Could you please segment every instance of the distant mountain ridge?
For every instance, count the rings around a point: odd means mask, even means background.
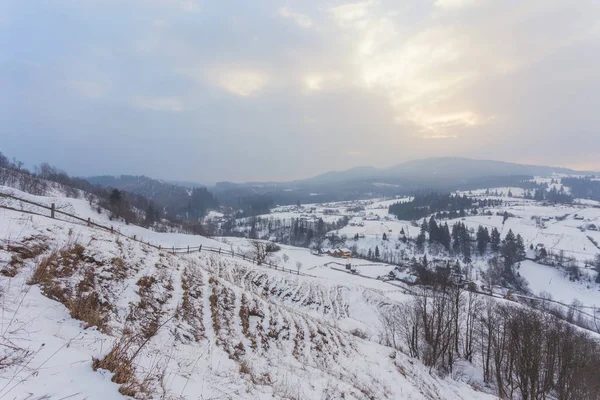
[[[423,180],[452,179],[470,179],[478,177],[508,176],[515,175],[548,175],[553,173],[570,174],[594,174],[594,172],[586,171],[577,171],[569,168],[531,165],[489,160],[481,160],[459,157],[436,157],[409,161],[387,168],[363,167],[353,168],[342,171],[332,171],[310,178],[298,181],[304,183],[323,183],[336,180],[382,180],[387,181],[397,179]]]
[[[586,171],[578,171],[568,168],[531,165],[489,160],[480,160],[458,157],[436,157],[409,161],[387,168],[378,168],[370,166],[362,166],[340,171],[332,171],[310,178],[285,182],[219,182],[213,185],[205,186],[191,182],[181,182],[157,180],[143,176],[123,175],[119,177],[101,176],[87,178],[89,182],[142,194],[160,204],[170,205],[171,209],[180,210],[188,205],[193,187],[206,187],[219,201],[221,205],[237,207],[241,198],[267,196],[276,204],[313,203],[410,194],[419,190],[463,190],[516,185],[535,176],[547,176],[553,173],[575,175],[589,175],[597,173]]]

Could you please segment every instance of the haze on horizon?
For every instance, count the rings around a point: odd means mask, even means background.
[[[32,165],[47,161],[75,175],[142,174],[152,177],[200,182],[292,180],[362,165],[387,167],[412,159],[435,156],[459,156],[600,171],[600,96],[600,2],[589,0],[574,2],[552,0],[502,1],[483,0],[274,2],[171,0],[56,0],[44,2],[7,1],[0,5],[0,151]]]

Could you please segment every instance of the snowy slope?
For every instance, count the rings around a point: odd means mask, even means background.
[[[399,289],[383,282],[351,275],[325,267],[322,259],[302,250],[284,247],[292,262],[303,259],[304,271],[317,277],[299,276],[254,265],[248,262],[204,252],[178,256],[103,230],[0,208],[0,263],[3,267],[0,284],[3,290],[2,338],[5,354],[22,359],[0,369],[0,376],[8,383],[0,393],[11,398],[67,398],[119,398],[123,392],[139,398],[324,399],[457,399],[490,398],[465,384],[431,375],[419,362],[372,341],[359,339],[347,332],[361,326],[376,340],[378,303],[405,301],[408,297]],[[120,231],[165,247],[228,244],[211,239],[181,234],[161,234],[137,227],[104,220]],[[39,198],[20,193],[39,202],[54,202],[84,218],[103,219],[82,200],[58,198]],[[123,382],[123,371],[114,374],[102,369],[116,353],[120,360],[131,358],[132,376]],[[10,204],[11,208],[27,208],[26,204]],[[99,369],[93,371],[93,356]],[[243,242],[228,245],[244,247]],[[84,321],[73,319],[82,314]]]

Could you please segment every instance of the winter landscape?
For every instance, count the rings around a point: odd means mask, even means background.
[[[600,8],[598,0],[513,0],[308,0],[303,2],[219,0],[54,0],[35,2],[0,0],[0,400],[134,399],[139,400],[600,400],[600,56]]]
[[[128,202],[126,192],[90,186],[45,166],[37,176],[4,159],[0,189],[3,376],[2,396],[9,398],[248,398],[331,399],[524,397],[529,390],[560,398],[596,398],[598,386],[593,370],[599,361],[596,341],[600,332],[600,202],[576,198],[562,182],[574,177],[557,174],[521,182],[521,187],[503,187],[448,193],[419,193],[405,197],[277,206],[268,213],[245,217],[243,212],[223,207],[207,212],[202,224],[215,232],[209,236],[190,233],[187,225],[153,218],[152,201],[144,211]],[[428,210],[410,205],[429,201]],[[398,219],[400,211],[419,218]],[[600,182],[579,176],[594,188]],[[564,202],[549,201],[549,197],[563,195]],[[556,359],[548,360],[549,352],[557,350]]]

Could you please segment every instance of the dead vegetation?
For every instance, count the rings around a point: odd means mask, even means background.
[[[127,269],[124,261],[122,257],[115,257],[111,259],[109,268],[106,270],[116,279],[125,279],[127,276]]]
[[[11,243],[7,244],[6,249],[8,252],[12,253],[11,260],[0,270],[0,274],[9,277],[14,277],[18,272],[20,267],[23,266],[25,260],[34,259],[38,257],[46,251],[47,251],[49,247],[46,243],[44,238],[36,235],[23,239],[21,243]]]
[[[352,330],[349,333],[354,336],[365,340],[368,339],[368,333],[360,329],[357,328]]]
[[[217,338],[217,344],[223,347],[232,359],[238,359],[229,339],[233,336],[233,318],[235,307],[235,293],[229,288],[221,284],[212,277],[208,280],[212,287],[209,299],[214,332]]]
[[[172,284],[170,284],[170,278],[166,276],[166,271],[160,269],[156,276],[148,275],[142,277],[137,281],[139,300],[137,303],[130,306],[130,311],[127,317],[127,322],[140,322],[141,335],[146,339],[148,339],[155,335],[161,322],[161,320],[165,313],[163,309],[165,304],[171,296]],[[171,286],[171,291],[166,287]]]
[[[273,379],[270,373],[266,372],[258,372],[247,359],[240,362],[239,370],[240,374],[247,376],[251,382],[255,385],[268,386],[272,386],[273,382]]]
[[[197,342],[204,337],[203,312],[203,280],[201,272],[194,264],[185,268],[181,280],[181,286],[183,291],[181,301],[178,305],[175,314],[175,318],[180,321],[179,328],[176,332],[176,336],[180,334],[187,340],[193,340]]]
[[[65,280],[72,277],[85,266],[85,248],[78,243],[53,252],[40,260],[28,282],[29,285],[39,285],[44,295],[65,305],[73,318],[83,321],[88,328],[94,326],[103,331],[107,331],[108,313],[110,309],[110,305],[102,299],[96,288],[96,279],[94,267],[87,267],[74,288]]]
[[[137,377],[136,373],[137,367],[135,361],[142,352],[143,349],[158,332],[163,327],[173,319],[169,318],[154,328],[154,331],[149,335],[144,332],[133,334],[134,328],[126,328],[121,338],[115,341],[111,349],[103,358],[92,358],[92,365],[94,370],[103,369],[113,372],[112,381],[121,385],[119,391],[121,394],[138,399],[149,399],[153,398],[153,391],[151,387],[152,380],[149,372],[141,382]]]
[[[145,343],[139,346],[137,350],[132,349],[136,340],[136,336],[123,335],[118,341],[116,341],[110,351],[102,358],[93,358],[92,365],[94,370],[103,369],[107,370],[113,373],[111,381],[120,385],[119,390],[121,394],[135,398],[148,398],[150,390],[144,383],[140,383],[136,377],[136,367],[134,363],[135,358]]]
[[[110,351],[101,359],[93,358],[93,370],[104,369],[113,372],[112,381],[125,386],[118,390],[125,395],[134,396],[135,392],[132,387],[135,382],[135,368],[131,354],[131,346],[133,341],[124,335],[120,340],[116,341]]]
[[[92,268],[88,268],[85,272],[82,280],[77,284],[75,297],[70,299],[66,305],[70,312],[71,317],[82,321],[86,323],[88,327],[95,326],[103,332],[107,332],[108,313],[111,308],[109,304],[101,299],[95,288],[95,276]]]

